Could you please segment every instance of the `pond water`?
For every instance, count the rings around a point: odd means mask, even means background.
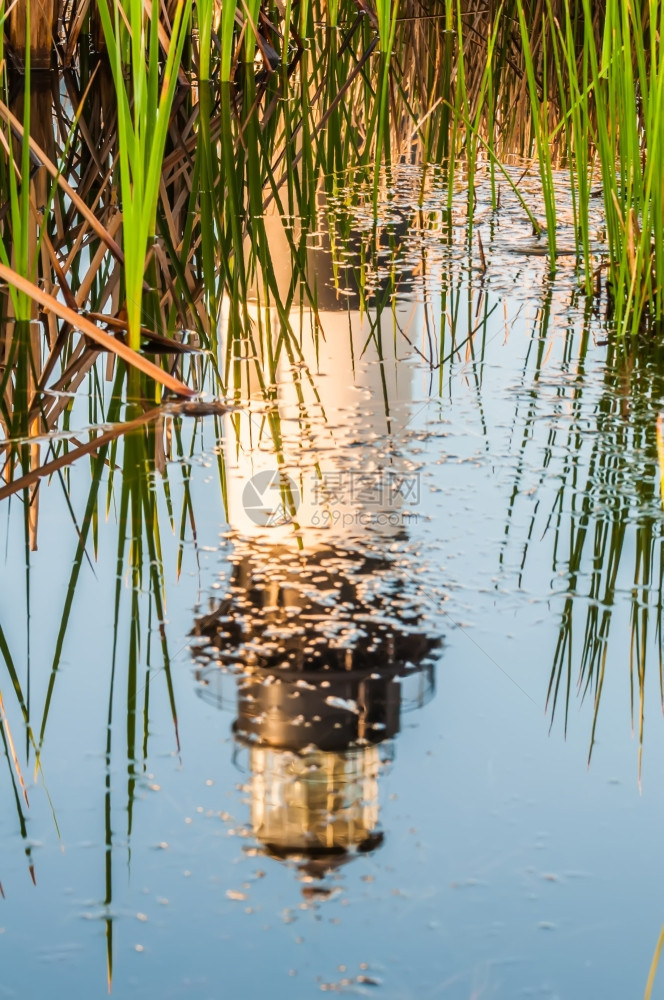
[[[374,294],[361,301],[353,277],[372,230],[359,208],[347,243],[312,235],[309,267],[319,280],[318,309],[249,305],[254,325],[226,393],[232,408],[223,414],[170,407],[99,458],[83,458],[39,486],[38,532],[17,494],[1,506],[4,570],[0,606],[5,665],[1,678],[4,761],[0,761],[0,996],[40,1000],[45,996],[199,998],[267,996],[303,1000],[325,991],[385,999],[642,996],[664,915],[660,834],[664,821],[661,624],[663,515],[657,459],[656,419],[664,397],[661,358],[655,350],[630,357],[608,347],[604,322],[577,296],[573,257],[562,256],[556,279],[505,190],[499,212],[480,183],[473,230],[481,236],[487,268],[471,265],[462,213],[450,238],[436,214],[443,182],[432,173],[421,202],[422,174],[404,166],[386,202],[377,266],[363,271]],[[92,395],[109,392],[102,380],[81,388],[68,421],[71,436],[86,437]],[[270,246],[276,270],[288,261],[276,217]],[[347,287],[341,296],[331,290],[333,258]],[[220,335],[222,357],[230,311],[224,307]],[[327,203],[327,225],[344,203]]]

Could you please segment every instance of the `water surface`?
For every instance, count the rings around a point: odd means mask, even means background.
[[[315,997],[322,991],[390,998],[641,996],[664,914],[656,889],[663,874],[658,835],[663,821],[661,658],[662,510],[654,427],[664,391],[659,353],[644,349],[635,359],[609,346],[609,330],[578,295],[573,258],[562,258],[556,280],[506,192],[496,213],[488,184],[479,187],[474,233],[481,233],[487,269],[470,256],[462,212],[451,237],[440,210],[444,178],[431,170],[422,201],[422,174],[405,165],[386,189],[381,231],[359,205],[351,230],[330,249],[329,231],[345,200],[328,200],[307,259],[318,300],[291,309],[287,321],[274,303],[250,303],[253,324],[227,387],[228,413],[191,416],[171,407],[110,453],[102,470],[86,457],[65,472],[40,485],[36,551],[26,548],[21,494],[1,506],[5,568],[0,623],[11,659],[2,675],[4,763],[0,770],[0,996],[122,997]],[[85,386],[73,408],[69,425],[82,433],[88,424]],[[291,280],[275,217],[271,253]],[[77,546],[89,503],[95,511],[82,556]],[[378,255],[361,272],[361,248],[377,237]],[[218,333],[223,357],[230,321],[227,307]]]

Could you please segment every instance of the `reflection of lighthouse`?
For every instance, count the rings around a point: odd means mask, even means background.
[[[330,538],[347,540],[350,535],[367,536],[366,528],[388,540],[404,523],[404,513],[412,507],[414,489],[401,453],[400,434],[412,417],[414,366],[406,360],[412,356],[411,344],[421,339],[424,314],[422,303],[390,299],[391,279],[376,282],[381,308],[361,304],[353,268],[360,259],[359,251],[348,255],[337,276],[349,286],[336,293],[330,249],[308,252],[309,294],[315,298],[316,308],[306,303],[285,315],[275,305],[251,303],[246,306],[250,329],[228,335],[229,303],[224,305],[221,336],[229,396],[245,404],[224,418],[224,465],[227,477],[227,512],[230,525],[241,534],[270,543],[293,544],[294,528],[301,545],[316,547],[322,527]],[[284,301],[294,280],[290,245],[278,214],[264,219],[271,251],[271,271]],[[259,526],[253,512],[261,501],[247,504],[247,486],[272,476],[274,503],[269,502],[269,491],[262,492],[266,507],[282,514]],[[291,484],[296,484],[297,503],[293,503]]]
[[[204,697],[221,702],[224,673],[237,669],[237,717],[234,726],[235,739],[249,749],[252,830],[268,854],[280,858],[299,857],[311,874],[320,874],[359,852],[375,849],[384,837],[378,826],[378,779],[383,764],[391,758],[392,739],[398,733],[401,710],[423,704],[433,692],[435,639],[429,635],[416,609],[417,598],[392,561],[323,547],[305,556],[284,548],[264,552],[266,560],[258,564],[254,547],[239,545],[227,595],[211,613],[196,620],[195,634],[200,637],[197,677]]]
[[[399,434],[411,418],[413,370],[399,358],[408,350],[398,328],[408,328],[412,341],[422,308],[409,303],[369,315],[352,294],[338,299],[329,291],[332,274],[329,257],[317,256],[308,263],[317,277],[317,309],[292,309],[287,330],[277,308],[248,307],[255,318],[252,331],[225,344],[231,392],[245,404],[225,418],[223,452],[233,566],[223,599],[196,622],[199,693],[218,703],[230,672],[237,673],[235,739],[249,754],[252,829],[267,854],[280,858],[301,858],[309,874],[321,874],[359,852],[380,845],[378,791],[380,770],[390,757],[403,710],[424,703],[433,691],[434,651],[439,641],[427,628],[423,612],[426,600],[415,568],[403,551],[409,514],[419,497],[419,484],[403,455]],[[279,217],[266,220],[278,284],[287,290],[292,278],[288,244]]]

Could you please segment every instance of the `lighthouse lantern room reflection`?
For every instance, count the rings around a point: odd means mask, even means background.
[[[325,547],[305,555],[282,548],[264,553],[259,565],[253,546],[237,542],[229,592],[211,613],[198,619],[195,630],[201,641],[197,678],[206,697],[220,702],[223,680],[233,671],[237,693],[234,733],[237,743],[248,748],[252,831],[267,853],[280,859],[298,858],[309,873],[322,875],[354,854],[375,849],[384,838],[379,826],[379,774],[391,755],[403,708],[422,705],[433,693],[436,639],[427,633],[413,605],[410,583],[400,575],[398,561]]]

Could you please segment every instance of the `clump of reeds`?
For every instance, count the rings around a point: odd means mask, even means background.
[[[316,287],[307,263],[307,232],[316,229],[325,198],[346,198],[345,223],[338,212],[329,233],[331,246],[350,231],[361,185],[371,184],[376,219],[388,196],[390,167],[400,161],[441,164],[447,178],[446,212],[464,185],[468,204],[468,245],[472,251],[476,173],[480,160],[489,165],[495,207],[501,184],[510,184],[535,232],[546,240],[552,275],[556,266],[558,215],[553,170],[567,163],[573,200],[580,284],[590,299],[600,292],[618,332],[656,329],[661,320],[664,264],[661,115],[663,67],[658,42],[664,16],[657,0],[547,1],[536,5],[516,0],[480,7],[464,0],[365,4],[349,0],[236,4],[181,0],[167,7],[102,0],[81,17],[69,4],[62,9],[52,60],[67,70],[65,103],[57,86],[48,87],[37,107],[33,101],[29,50],[18,78],[4,69],[0,114],[1,264],[9,290],[1,300],[4,318],[33,322],[29,332],[15,323],[6,327],[0,386],[0,416],[10,438],[54,428],[67,406],[43,395],[49,384],[62,392],[98,377],[96,361],[107,352],[176,392],[199,388],[203,371],[211,372],[216,390],[224,393],[248,355],[257,360],[253,374],[268,392],[284,354],[299,364],[297,339],[288,316],[299,300],[316,308]],[[532,157],[541,177],[542,206],[529,206],[504,163],[513,155]],[[283,227],[292,275],[285,289],[272,259],[266,211],[298,222]],[[599,185],[605,204],[607,246],[604,260],[593,254],[588,205]],[[277,336],[246,309],[251,294],[273,305],[280,322]],[[218,329],[223,302],[227,302],[231,335],[220,358]],[[181,368],[186,341],[209,352],[201,363]],[[133,392],[155,398],[155,391],[134,381]],[[17,411],[29,414],[18,435]],[[21,464],[33,461],[24,449]]]
[[[547,231],[552,261],[555,255],[555,197],[550,177],[554,141],[564,140],[561,148],[568,162],[583,283],[589,296],[599,286],[597,264],[591,256],[588,220],[593,181],[599,181],[605,212],[607,244],[605,287],[615,328],[619,335],[659,328],[664,317],[664,241],[664,192],[661,182],[663,166],[664,65],[658,40],[664,25],[664,6],[657,0],[606,0],[600,5],[584,0],[571,4],[548,0],[538,11],[538,20],[530,22],[524,0],[518,0],[519,25],[547,220]]]

